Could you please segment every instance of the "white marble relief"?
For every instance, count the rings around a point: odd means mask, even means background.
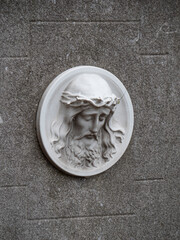
[[[42,98],[39,106],[37,118],[37,127],[39,140],[43,150],[49,159],[59,168],[71,174],[79,176],[89,176],[101,173],[106,170],[118,161],[126,149],[131,137],[133,126],[133,110],[130,98],[123,84],[112,74],[104,69],[88,66],[81,66],[70,69],[61,74],[49,85]]]

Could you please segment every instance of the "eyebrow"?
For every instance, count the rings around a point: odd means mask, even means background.
[[[97,113],[92,110],[92,112],[86,113],[83,112],[80,114],[85,115],[96,115]],[[105,110],[103,110],[100,114],[100,115],[104,114],[105,115],[109,115],[110,111],[108,111],[109,109]]]

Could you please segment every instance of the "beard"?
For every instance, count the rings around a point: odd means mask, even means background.
[[[73,167],[80,168],[86,168],[97,167],[101,160],[101,156],[102,152],[101,147],[100,134],[98,135],[92,135],[91,133],[91,139],[86,139],[86,135],[82,136],[79,138],[74,137],[70,134],[67,140],[66,146],[65,149],[65,153],[68,161]]]

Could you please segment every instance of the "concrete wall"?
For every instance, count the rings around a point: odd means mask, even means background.
[[[178,103],[178,53],[179,9],[178,0],[141,0],[93,0],[89,1],[67,0],[1,0],[1,33],[0,67],[1,71],[0,92],[0,192],[0,239],[4,240],[79,240],[83,239],[96,240],[179,240],[178,224],[179,194],[178,154],[179,150],[177,137],[179,116]],[[54,168],[42,153],[36,137],[35,120],[38,103],[45,89],[52,80],[64,70],[79,65],[91,65],[101,67],[110,71],[120,79],[126,87],[132,99],[135,115],[135,125],[132,139],[128,149],[116,165],[104,173],[88,179],[69,176]]]

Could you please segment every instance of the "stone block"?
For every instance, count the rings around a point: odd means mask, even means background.
[[[1,46],[0,57],[19,57],[23,56],[24,57],[28,56],[29,42],[29,26],[28,22],[29,20],[29,16],[28,5],[26,0],[20,1],[10,1],[6,0],[1,2],[1,19],[0,17],[1,32],[3,32],[0,37]]]
[[[111,239],[116,240],[122,239],[125,240],[129,240],[129,239],[133,240],[137,239],[136,236],[137,229],[136,228],[136,217],[132,216],[133,217],[125,216],[126,217],[118,216],[109,216],[105,217],[70,218],[57,220],[37,220],[29,222],[29,233],[26,240],[34,239],[32,240],[47,239],[57,240],[59,239],[66,240],[79,239],[86,240],[84,239],[99,240],[107,240]]]
[[[179,32],[179,1],[166,1],[160,0],[162,1],[147,1],[146,4],[142,1],[141,4],[141,10],[140,33],[140,54],[167,54],[171,53],[172,49],[173,39],[173,34]]]
[[[28,177],[28,165],[26,157],[29,151],[28,143],[33,140],[35,135],[34,126],[34,121],[35,117],[32,111],[31,97],[30,88],[28,88],[29,80],[29,64],[27,60],[20,59],[18,60],[9,59],[1,61],[1,86],[0,91],[1,111],[1,115],[2,123],[0,124],[1,138],[1,145],[0,143],[1,152],[0,152],[2,164],[1,173],[3,177],[2,177],[0,181],[0,185],[11,185],[24,184],[25,178]]]
[[[144,239],[146,240],[157,239],[170,240],[168,239],[178,240],[179,236],[178,223],[178,211],[173,211],[178,208],[178,199],[177,194],[174,187],[176,185],[171,183],[167,180],[156,180],[154,181],[145,181],[137,182],[135,187],[136,195],[136,201],[137,233],[137,239]],[[173,188],[170,190],[171,186]]]
[[[31,44],[31,56],[33,59],[38,57],[59,58],[64,62],[71,61],[71,63],[78,62],[83,58],[84,62],[90,60],[98,61],[99,58],[107,57],[113,59],[117,62],[120,57],[120,53],[125,51],[125,49],[134,49],[137,47],[138,27],[138,23],[94,23],[75,23],[77,22],[65,23],[36,22],[32,23],[31,30],[32,41]]]
[[[125,170],[118,171],[116,168],[109,170],[103,174],[92,177],[87,179],[83,178],[74,177],[63,174],[49,165],[45,168],[41,165],[41,175],[34,171],[34,175],[36,177],[29,186],[28,191],[28,219],[35,219],[60,218],[71,216],[69,217],[94,216],[100,216],[118,214],[134,214],[133,198],[135,197],[133,180],[130,175],[128,180],[124,181]]]
[[[3,188],[5,187],[1,188],[0,189],[0,203],[1,207],[0,218],[0,239],[4,240],[11,239],[15,239],[19,240],[21,239],[25,239],[27,227],[26,229],[26,217],[27,213],[26,206],[26,191],[25,187],[9,187]]]
[[[52,1],[42,0],[40,1],[31,1],[31,20],[38,21],[115,21],[113,20],[124,21],[139,20],[139,12],[140,14],[139,2],[135,0],[131,1],[127,0],[120,1],[116,0],[110,1],[106,0],[102,1],[79,1],[75,0],[71,1],[58,1],[54,0]]]
[[[166,194],[165,189],[165,183],[162,179],[162,181],[151,181],[137,182],[136,185],[136,203],[137,223],[138,221],[137,228],[137,239],[147,240],[154,239],[169,239],[167,238],[166,237],[165,230],[167,226],[166,220],[167,221],[165,209]]]
[[[168,151],[167,144],[172,141],[176,133],[175,126],[178,128],[177,119],[173,113],[175,114],[173,105],[177,103],[177,96],[174,95],[175,87],[173,91],[172,87],[178,78],[177,77],[177,73],[172,66],[172,58],[169,56],[141,56],[141,67],[139,71],[139,77],[130,88],[130,93],[134,104],[135,120],[134,132],[133,134],[132,143],[130,147],[132,151],[130,153],[135,162],[135,172],[136,178],[156,178],[164,176],[164,165],[166,164]]]

